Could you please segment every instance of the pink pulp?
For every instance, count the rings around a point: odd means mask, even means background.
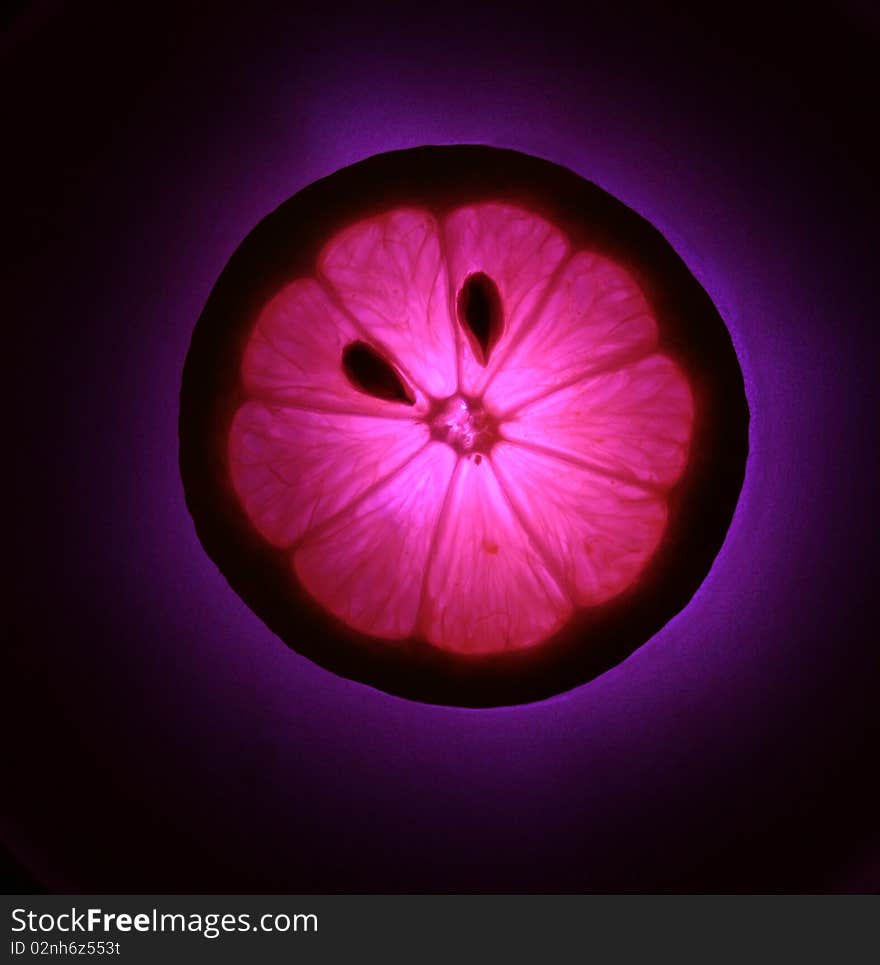
[[[535,646],[568,623],[576,611],[600,605],[635,585],[665,533],[668,495],[687,465],[694,402],[686,377],[672,359],[658,350],[658,327],[645,298],[631,275],[597,251],[573,250],[565,236],[544,219],[509,204],[487,203],[459,208],[439,221],[425,210],[398,209],[350,226],[331,239],[318,258],[313,275],[292,281],[264,307],[248,340],[241,367],[245,400],[232,420],[227,449],[232,483],[249,520],[269,543],[287,552],[299,582],[325,609],[356,630],[391,641],[417,637],[445,651],[478,655]],[[395,371],[406,398],[381,398],[354,383],[342,365],[343,352],[353,344],[367,345]],[[476,276],[489,278],[500,298],[496,330],[480,339],[461,312],[461,289]]]

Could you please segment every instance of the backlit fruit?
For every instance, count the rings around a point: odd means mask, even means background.
[[[684,606],[708,571],[729,525],[745,469],[748,420],[742,377],[727,330],[707,295],[658,232],[630,210],[572,172],[523,154],[482,147],[430,147],[381,155],[336,173],[297,194],[252,231],[225,269],[196,328],[184,375],[181,408],[181,466],[188,502],[203,545],[247,603],[292,647],[340,674],[416,699],[473,706],[534,700],[582,683],[623,659]]]

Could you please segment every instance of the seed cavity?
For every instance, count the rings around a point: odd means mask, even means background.
[[[457,315],[460,324],[467,334],[476,359],[483,366],[487,365],[492,351],[503,333],[503,310],[501,297],[496,284],[489,276],[482,272],[469,275],[466,279],[459,292],[457,300]]]
[[[364,341],[354,341],[345,347],[342,354],[342,370],[354,388],[363,393],[382,399],[409,405],[415,404],[415,396],[396,370],[377,350]]]

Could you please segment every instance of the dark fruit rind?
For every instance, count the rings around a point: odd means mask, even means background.
[[[484,707],[540,700],[588,681],[622,661],[684,608],[705,578],[723,542],[741,490],[747,457],[749,414],[741,369],[728,331],[712,301],[662,235],[644,219],[592,183],[558,165],[512,151],[480,146],[434,146],[398,151],[369,158],[308,186],[263,220],[245,239],[221,274],[196,325],[183,373],[179,427],[181,472],[187,503],[203,547],[241,598],[288,646],[329,670],[396,695],[432,703]],[[629,271],[646,294],[659,328],[659,349],[674,358],[687,376],[694,396],[695,414],[689,459],[684,475],[668,495],[669,518],[663,541],[634,586],[605,604],[579,613],[564,629],[535,647],[488,656],[467,656],[445,652],[416,639],[390,642],[354,631],[326,612],[298,585],[286,551],[272,547],[255,531],[232,488],[227,461],[227,441],[231,420],[244,399],[240,376],[243,350],[261,307],[291,280],[312,274],[323,244],[339,229],[387,209],[406,206],[426,208],[439,215],[465,204],[492,200],[504,201],[534,210],[567,234],[574,247],[597,250]]]

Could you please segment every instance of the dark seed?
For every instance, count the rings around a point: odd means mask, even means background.
[[[503,331],[503,312],[500,294],[494,281],[485,273],[479,272],[468,276],[460,290],[457,301],[457,312],[459,321],[469,337],[475,356],[481,365],[486,366],[492,350],[499,340]]]
[[[414,405],[415,397],[393,366],[378,352],[366,342],[356,341],[346,346],[342,354],[342,368],[348,380],[357,390],[381,399],[400,402],[407,405]]]

